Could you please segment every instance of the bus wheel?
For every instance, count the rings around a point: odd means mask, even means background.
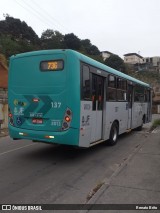
[[[140,126],[136,128],[137,131],[141,131],[143,126],[143,125]]]
[[[111,127],[110,134],[110,136],[108,142],[109,145],[112,146],[116,144],[118,139],[118,131],[119,133],[118,124],[115,122],[114,121]]]
[[[143,123],[145,122],[145,117],[144,115],[140,126],[136,128],[137,131],[141,131],[143,127]]]

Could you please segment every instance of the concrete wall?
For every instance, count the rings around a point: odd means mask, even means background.
[[[6,89],[4,89],[0,88],[0,128],[2,129],[4,128],[8,128],[8,96],[7,92],[8,93]]]
[[[124,59],[124,63],[134,64],[139,63],[144,63],[142,58],[139,57],[135,55],[131,55],[129,56],[125,56]]]
[[[8,87],[8,72],[7,68],[2,65],[0,61],[0,88],[4,88],[7,89]]]
[[[0,127],[1,129],[6,128],[8,128],[8,104],[6,103],[0,103]]]

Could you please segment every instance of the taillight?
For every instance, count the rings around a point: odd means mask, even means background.
[[[14,122],[13,115],[11,112],[10,108],[8,109],[8,113],[9,121],[10,125],[14,126]]]
[[[62,130],[66,130],[70,128],[70,126],[72,119],[72,112],[68,107],[65,112],[65,113],[62,125]]]
[[[65,120],[66,122],[70,122],[70,120],[71,120],[69,116],[65,116]]]

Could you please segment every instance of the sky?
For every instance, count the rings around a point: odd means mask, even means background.
[[[81,39],[90,39],[91,43],[99,48],[100,51],[108,51],[118,55],[123,58],[123,55],[129,53],[137,53],[144,57],[160,56],[160,0],[86,0],[1,0],[0,7],[0,20],[5,20],[3,14],[8,14],[14,18],[18,18],[22,21],[25,21],[36,33],[40,37],[43,31],[50,29],[57,30],[63,34],[73,33]]]

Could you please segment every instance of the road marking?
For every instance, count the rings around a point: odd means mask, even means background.
[[[32,144],[28,145],[14,149],[1,153],[0,152],[0,156],[5,155],[3,154],[8,154],[8,153],[16,151],[30,146],[37,145],[35,144]]]

